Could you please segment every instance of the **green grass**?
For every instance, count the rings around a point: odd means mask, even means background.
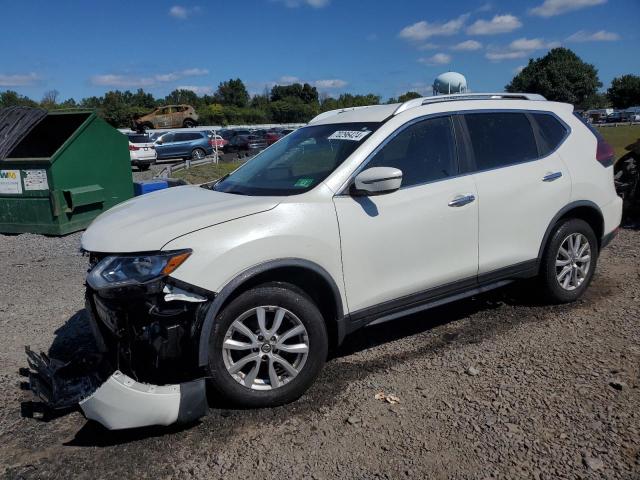
[[[640,125],[622,125],[624,126],[610,127],[597,127],[605,139],[614,149],[616,157],[616,160],[628,153],[625,147],[640,140]]]
[[[192,184],[199,184],[215,180],[234,170],[244,162],[223,162],[216,164],[212,163],[193,167],[189,169],[184,169],[174,173],[171,177],[175,178],[182,179]]]

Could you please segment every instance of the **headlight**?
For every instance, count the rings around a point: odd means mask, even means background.
[[[120,256],[109,256],[100,261],[87,275],[87,283],[95,290],[117,287],[133,286],[142,284],[159,279],[171,273],[181,265],[191,255],[191,249],[154,254],[144,254]]]

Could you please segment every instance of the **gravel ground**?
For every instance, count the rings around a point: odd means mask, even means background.
[[[22,345],[52,351],[89,340],[83,309],[82,284],[87,262],[78,252],[79,234],[57,239],[34,235],[0,236],[0,474],[7,478],[276,478],[430,478],[527,478],[544,479],[567,478],[640,479],[640,230],[624,230],[602,256],[597,274],[584,299],[572,305],[546,307],[530,301],[523,284],[355,333],[328,364],[313,388],[293,405],[263,410],[212,410],[209,416],[190,428],[156,428],[111,433],[74,412],[47,422],[20,418],[19,403],[30,395],[18,389],[18,368],[26,364]]]

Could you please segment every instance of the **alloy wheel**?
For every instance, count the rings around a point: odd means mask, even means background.
[[[231,323],[224,337],[222,348],[223,361],[228,372],[239,384],[254,390],[270,390],[281,387],[291,381],[298,375],[305,365],[310,347],[308,334],[304,325],[297,316],[287,309],[276,306],[258,306],[242,314]]]
[[[588,275],[591,263],[591,248],[588,240],[582,233],[572,233],[565,238],[560,245],[555,261],[556,277],[559,285],[566,290],[571,291],[581,286]]]

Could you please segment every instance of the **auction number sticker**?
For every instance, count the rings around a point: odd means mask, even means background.
[[[36,169],[32,170],[24,170],[23,172],[25,176],[24,179],[24,187],[25,191],[43,190],[47,190],[49,189],[46,172],[44,169]]]
[[[19,170],[0,170],[0,194],[22,194],[22,182],[20,172]]]
[[[336,131],[327,138],[330,140],[338,140],[359,141],[363,139],[367,135],[372,132],[368,131]]]

